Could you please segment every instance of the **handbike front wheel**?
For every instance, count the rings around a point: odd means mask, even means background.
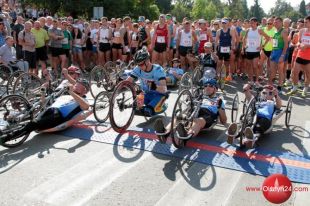
[[[254,118],[256,114],[256,110],[255,106],[256,102],[255,98],[252,98],[248,104],[246,108],[246,111],[242,120],[242,124],[241,131],[242,132],[244,131],[246,127],[252,126],[254,122]],[[243,145],[242,141],[243,139],[243,135],[242,133],[240,140],[240,145]]]
[[[185,146],[186,142],[186,140],[179,139],[176,134],[176,128],[179,123],[182,123],[185,127],[189,127],[191,123],[187,118],[192,115],[193,109],[193,100],[191,92],[188,90],[183,90],[179,95],[174,106],[171,123],[171,134],[173,145],[177,148],[181,148]]]
[[[285,113],[286,113],[285,116],[285,124],[288,129],[289,126],[292,112],[292,102],[293,104],[292,100],[292,97],[289,97]]]
[[[19,95],[9,95],[0,100],[0,138],[4,138],[9,134],[13,132],[21,129],[32,120],[33,116],[29,111],[31,107],[30,103],[23,97]],[[15,147],[20,145],[28,138],[29,134],[29,133],[24,135],[17,138],[12,139],[1,144],[4,146],[10,148]]]
[[[95,98],[93,110],[94,116],[97,121],[101,123],[103,123],[107,120],[109,116],[110,100],[110,95],[108,92],[104,91],[102,92],[100,92]]]
[[[117,132],[122,133],[127,130],[127,129],[130,125],[132,121],[134,116],[134,112],[136,108],[136,93],[134,88],[134,84],[128,81],[121,81],[117,86],[111,97],[110,104],[110,113],[109,111],[110,122],[113,129]]]
[[[231,114],[231,122],[234,123],[237,121],[238,116],[239,102],[239,98],[238,94],[236,94],[233,99]]]
[[[21,75],[25,73],[24,71],[19,70],[15,72],[9,77],[7,84],[6,89],[8,95],[11,94],[13,94],[13,87],[17,78]]]
[[[182,77],[179,83],[179,88],[178,93],[181,94],[179,93],[183,92],[181,91],[186,89],[192,91],[193,87],[192,75],[188,72],[186,72]]]

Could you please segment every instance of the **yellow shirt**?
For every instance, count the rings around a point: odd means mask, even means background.
[[[50,40],[49,39],[49,38],[48,34],[46,30],[41,28],[39,30],[32,28],[31,31],[35,37],[36,44],[35,47],[38,48],[45,46],[46,41]]]

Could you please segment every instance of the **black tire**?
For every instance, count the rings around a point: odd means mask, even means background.
[[[20,75],[16,80],[13,87],[13,94],[18,94],[23,96],[29,100],[30,102],[36,97],[40,95],[40,89],[43,83],[43,82],[37,75],[29,73],[24,73]]]
[[[18,95],[9,95],[0,100],[0,121],[5,122],[6,122],[6,126],[1,126],[1,133],[0,138],[3,138],[4,135],[23,128],[28,122],[32,121],[33,117],[33,113],[29,113],[27,116],[25,113],[29,112],[31,106],[27,99],[22,96]],[[28,137],[30,133],[27,134],[20,137],[3,143],[2,146],[10,148],[15,147],[21,145]],[[23,113],[26,117],[20,118],[16,118],[22,116]],[[13,115],[10,117],[10,121],[9,118],[10,115]]]
[[[136,92],[133,83],[126,81],[122,81],[116,86],[115,90],[112,95],[110,101],[110,106],[109,111],[110,122],[112,127],[116,132],[121,133],[125,132],[130,125],[133,119],[136,106]],[[122,120],[125,114],[130,115],[128,119],[124,121],[126,123],[120,125],[118,121]],[[124,100],[126,93],[125,94],[126,91],[129,97],[130,98],[128,98]],[[122,113],[118,115],[116,115],[116,110],[120,111]],[[126,112],[125,109],[131,109],[131,111]],[[122,95],[121,99],[117,96],[121,94]],[[132,102],[129,100],[132,99]]]
[[[181,122],[185,126],[187,126],[192,123],[190,122],[185,118],[183,117],[189,117],[193,111],[193,98],[191,92],[188,90],[183,90],[179,95],[174,106],[171,122],[171,134],[173,145],[177,148],[181,148],[185,146],[186,144],[186,140],[179,139],[175,134],[177,125]],[[183,106],[185,107],[183,109],[182,105]]]
[[[94,116],[97,121],[101,123],[104,123],[108,118],[109,117],[110,95],[108,92],[104,91],[98,94],[95,99],[93,109]],[[104,111],[103,113],[101,112]]]
[[[293,105],[292,97],[289,97],[286,108],[285,115],[285,124],[287,128],[289,127],[290,123],[291,116],[292,112],[292,103]]]
[[[90,74],[89,81],[90,87],[90,91],[93,98],[95,98],[104,88],[105,90],[109,87],[107,87],[108,81],[106,72],[104,67],[100,66],[95,66],[92,70]]]
[[[9,78],[7,82],[6,89],[8,95],[13,94],[13,87],[17,78],[22,74],[26,72],[19,70],[15,72],[9,77]]]
[[[246,111],[242,120],[241,132],[243,132],[247,126],[252,126],[254,122],[254,118],[256,114],[256,102],[255,98],[252,98],[248,104],[247,103]],[[242,140],[243,135],[241,135],[240,141],[240,145],[242,145]]]
[[[239,103],[239,98],[238,94],[236,94],[233,99],[231,113],[231,122],[234,123],[236,122],[238,117]]]
[[[183,91],[181,90],[188,90],[192,91],[193,89],[192,75],[188,72],[187,72],[184,74],[183,75],[179,83],[179,88],[178,92],[179,94]]]

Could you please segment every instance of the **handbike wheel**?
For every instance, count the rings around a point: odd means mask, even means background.
[[[41,86],[43,83],[42,81],[37,75],[29,73],[24,73],[20,75],[16,80],[13,87],[13,94],[18,94],[23,96],[26,98],[31,101],[35,97],[40,95],[40,90]]]
[[[255,107],[256,101],[254,97],[253,97],[248,104],[246,108],[246,111],[242,120],[242,125],[241,129],[242,133],[244,131],[246,127],[251,126],[252,126],[254,122],[254,118],[256,113],[256,105]],[[242,140],[243,135],[241,135],[240,141],[240,145],[242,145]]]
[[[107,81],[106,73],[104,67],[100,66],[95,66],[91,71],[89,79],[90,89],[91,94],[94,99],[102,90],[102,89],[106,89],[106,85],[108,84],[108,79]]]
[[[188,90],[183,90],[179,95],[174,106],[171,123],[171,134],[173,145],[177,148],[181,148],[185,146],[186,142],[186,140],[179,139],[175,134],[176,132],[176,128],[179,123],[184,123],[182,124],[186,127],[185,128],[189,127],[191,123],[187,118],[190,117],[193,111],[193,100],[191,92]]]
[[[192,79],[192,75],[188,72],[186,72],[182,77],[179,83],[179,88],[178,93],[180,94],[182,90],[188,90],[192,91],[193,84]]]
[[[239,102],[239,98],[238,94],[236,94],[233,99],[231,114],[231,122],[233,123],[237,121],[238,115]]]
[[[292,99],[292,97],[289,97],[286,109],[285,120],[285,124],[288,129],[289,126],[292,112],[292,102],[293,104]]]
[[[103,123],[108,119],[109,115],[109,98],[110,96],[108,92],[104,91],[102,92],[100,92],[95,98],[93,110],[94,116],[97,121],[101,123]]]
[[[11,94],[13,94],[13,87],[17,78],[22,74],[26,72],[19,70],[15,72],[9,77],[7,84],[6,89],[8,95]]]
[[[134,84],[128,81],[121,81],[116,87],[111,97],[110,104],[109,112],[110,122],[113,129],[117,132],[121,133],[127,130],[127,129],[130,125],[133,119],[136,106],[136,94],[134,86]]]
[[[32,120],[33,116],[31,112],[29,112],[29,111],[31,107],[30,103],[23,97],[19,95],[9,95],[0,100],[0,138],[4,138],[7,134],[11,133],[14,131],[21,129],[28,123]],[[2,145],[9,148],[18,146],[22,144],[28,137],[29,133],[23,136],[4,142]]]
[[[203,75],[201,70],[200,67],[196,67],[193,73],[192,80],[194,86],[198,86],[200,80],[202,79]]]

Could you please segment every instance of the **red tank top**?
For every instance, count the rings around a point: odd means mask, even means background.
[[[300,49],[298,50],[297,57],[299,57],[306,60],[310,60],[310,48],[307,48],[302,50]],[[305,45],[310,46],[310,31],[305,31],[307,32],[303,32],[301,37],[300,39],[301,43]]]
[[[200,31],[199,40],[199,46],[198,50],[199,54],[204,53],[204,44],[209,41],[210,41],[209,38],[209,37],[206,32],[207,32],[207,30],[205,31]]]
[[[168,31],[166,23],[163,28],[159,28],[161,27],[158,25],[156,31],[156,35],[157,35],[156,39],[156,43],[166,43],[167,45],[168,40],[167,42],[168,38]]]

